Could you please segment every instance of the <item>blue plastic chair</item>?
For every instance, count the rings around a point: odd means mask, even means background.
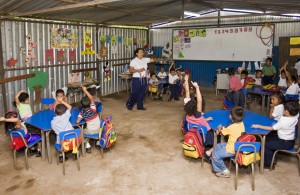
[[[41,100],[43,107],[44,105],[44,109],[45,109],[45,105],[49,105],[49,107],[50,109],[50,105],[53,104],[54,104],[55,100],[54,98],[42,98],[42,102]]]
[[[290,94],[286,94],[285,96],[285,100],[287,101],[291,100],[295,101],[299,101],[299,95],[298,94],[294,95]]]
[[[83,135],[84,139],[84,144],[83,142],[84,150],[82,151],[86,152],[86,143],[89,142],[90,139],[97,141],[100,141],[102,135],[102,131],[97,134],[88,134],[84,133]],[[100,125],[100,129],[103,129],[105,124],[105,121],[103,120],[101,120]],[[104,157],[103,153],[103,149],[101,146],[100,149],[100,153],[102,160]]]
[[[298,146],[298,150],[295,150],[295,147],[290,148],[292,149],[286,150],[276,150],[273,155],[271,164],[270,171],[274,168],[274,163],[276,155],[279,152],[281,152],[289,154],[296,155],[298,158],[298,167],[299,177],[300,175],[300,146]],[[296,126],[295,131],[295,140],[297,139],[298,135],[298,126]]]
[[[98,105],[97,105],[96,109],[99,117],[101,121],[102,118],[103,106],[104,105],[100,104]]]
[[[36,139],[32,141],[30,141],[26,143],[25,138],[25,134],[24,130],[20,129],[16,130],[9,130],[9,132],[11,139],[12,143],[14,138],[21,138],[24,144],[25,150],[25,160],[26,170],[28,170],[28,149],[32,147],[42,139],[40,138]],[[18,167],[16,166],[17,160],[17,150],[14,146],[13,153],[14,168],[16,169]]]
[[[76,140],[76,146],[78,147],[80,146],[79,139],[81,135],[81,130],[79,129],[75,129],[73,130],[69,130],[62,132],[59,133],[59,135],[60,143],[55,143],[54,145],[56,149],[57,158],[56,159],[58,165],[59,163],[59,153],[62,153],[63,161],[63,175],[65,175],[65,153],[62,148],[64,147],[62,145],[65,139],[66,140],[75,138]],[[78,171],[80,171],[79,150],[78,150],[76,154],[77,158],[77,165]]]
[[[234,186],[235,184],[235,190],[237,190],[238,176],[238,167],[239,167],[237,162],[238,156],[240,152],[255,153],[259,152],[260,151],[261,143],[259,142],[235,142],[234,148],[236,152],[235,157],[232,157],[230,163],[229,167],[231,167],[231,161],[233,161],[235,163],[236,167],[235,181]],[[252,190],[254,191],[255,189],[255,166],[254,166],[256,162],[256,155],[254,155],[254,161],[251,165],[252,172],[251,181]]]

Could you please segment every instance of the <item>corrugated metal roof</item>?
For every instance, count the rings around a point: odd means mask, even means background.
[[[147,26],[154,23],[179,20],[182,16],[183,10],[197,13],[201,13],[216,10],[221,10],[224,8],[254,10],[265,12],[272,12],[272,14],[293,13],[300,13],[300,0],[273,0],[267,1],[253,0],[249,1],[233,0],[223,0],[225,1],[214,0],[136,0],[64,0],[2,0],[0,6],[0,16],[2,19],[18,17],[31,17],[35,18],[59,20],[97,23],[106,24],[112,24],[143,25]]]

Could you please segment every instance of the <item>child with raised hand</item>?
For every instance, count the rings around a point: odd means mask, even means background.
[[[225,128],[220,125],[218,127],[217,134],[223,134],[224,136],[228,136],[228,141],[219,144],[214,148],[211,156],[211,160],[212,166],[216,176],[219,177],[229,178],[230,176],[230,172],[225,165],[224,160],[225,158],[229,158],[235,156],[235,154],[234,145],[237,140],[239,136],[241,136],[244,131],[245,133],[245,127],[243,121],[242,121],[244,117],[244,109],[241,107],[235,107],[230,110],[230,114],[229,118],[231,119],[233,123],[227,127]]]
[[[96,106],[96,109],[100,118],[101,114],[102,108],[100,112],[99,108],[102,104],[101,100],[96,96],[97,92],[97,87],[94,85],[93,85],[88,88],[87,89],[87,90],[91,95],[93,98],[94,102]]]
[[[54,110],[56,106],[56,105],[60,103],[58,100],[58,99],[62,99],[64,102],[68,103],[68,99],[65,95],[65,93],[63,89],[58,89],[57,91],[56,89],[55,95],[56,99],[54,103]]]
[[[275,150],[288,150],[294,147],[295,141],[294,142],[295,136],[295,128],[298,123],[299,111],[299,103],[295,101],[289,101],[284,104],[284,116],[282,116],[278,122],[272,126],[265,126],[257,124],[253,124],[251,128],[258,128],[266,130],[275,131],[277,131],[277,135],[276,133],[269,134],[266,138],[265,149],[265,154],[264,152],[265,157],[264,166],[265,168],[269,169],[272,161],[273,154]]]
[[[56,101],[57,103],[57,105],[55,107],[55,111],[56,115],[51,122],[51,127],[56,134],[56,143],[60,144],[59,135],[59,133],[65,131],[74,129],[73,128],[73,127],[69,120],[71,116],[71,112],[72,106],[66,102],[64,97],[57,97]],[[62,163],[62,153],[59,157],[59,159]],[[67,160],[67,156],[65,159]]]
[[[288,86],[289,80],[288,82],[287,74],[289,74],[287,70],[286,71],[286,67],[288,63],[288,61],[286,61],[286,63],[280,68],[280,72],[278,86],[281,88],[287,88]]]
[[[0,122],[5,122],[5,128],[7,132],[9,129],[13,131],[16,130],[24,130],[25,136],[24,135],[25,140],[29,141],[33,141],[40,138],[40,135],[38,134],[34,134],[28,133],[26,126],[22,124],[18,117],[18,114],[15,112],[11,111],[11,112],[6,113],[5,117],[0,117]],[[40,147],[40,143],[37,143],[36,147],[31,147],[30,149],[30,153],[31,155],[36,154],[36,157],[41,157]],[[18,141],[14,140],[16,149],[20,149],[16,147]]]
[[[30,104],[29,95],[25,90],[21,90],[16,94],[14,103],[15,105],[18,109],[21,120],[24,121],[28,118],[32,116],[32,110]]]
[[[79,114],[77,119],[76,122],[79,123],[83,118],[86,122],[87,126],[84,130],[84,133],[89,134],[101,134],[100,129],[100,120],[97,112],[96,107],[93,96],[88,92],[86,87],[82,85],[82,89],[86,96],[82,98],[81,102],[82,110]],[[87,141],[86,146],[86,151],[87,153],[91,153],[91,147],[89,143]]]
[[[271,95],[271,99],[270,110],[269,117],[272,118],[277,121],[283,116],[284,110],[284,95],[280,92],[275,92],[275,93]]]

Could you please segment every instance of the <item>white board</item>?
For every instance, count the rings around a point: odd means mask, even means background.
[[[269,27],[255,26],[245,26],[241,27],[212,28],[204,29],[206,28],[190,29],[179,29],[173,30],[173,58],[176,60],[202,60],[225,61],[263,61],[267,57],[272,55],[273,33],[274,26]],[[264,45],[263,40],[266,44],[269,40],[269,45]],[[259,36],[266,39],[262,40]]]

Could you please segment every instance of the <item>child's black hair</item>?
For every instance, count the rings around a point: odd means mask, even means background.
[[[286,75],[286,71],[285,70],[281,70],[280,74],[285,73]]]
[[[170,72],[174,72],[173,71],[175,72],[175,69],[173,67],[172,69],[171,67]]]
[[[89,98],[85,96],[85,97],[82,98],[81,101],[82,108],[85,109],[90,107],[91,102]]]
[[[241,76],[243,73],[247,78],[248,74],[248,71],[244,70],[241,72]]]
[[[24,102],[29,98],[29,94],[27,92],[24,92],[20,93],[20,94],[18,98],[19,102],[23,103]],[[16,107],[17,106],[15,101],[13,101],[13,105]]]
[[[295,76],[291,76],[291,80],[292,82],[296,82],[297,80]]]
[[[157,76],[156,75],[155,73],[151,73],[150,77],[152,77],[153,75]]]
[[[191,100],[187,102],[184,106],[184,109],[187,115],[192,116],[196,114],[197,110],[197,102],[195,98],[191,98]]]
[[[96,94],[96,87],[92,87],[94,88],[88,88],[87,91],[93,96],[97,95]]]
[[[288,111],[291,116],[297,116],[295,115],[299,114],[299,105],[298,101],[287,101],[284,105],[284,109]]]
[[[285,99],[283,94],[280,92],[276,92],[272,94],[271,97],[274,96],[278,99],[279,104],[284,104]]]
[[[269,58],[266,58],[266,62],[267,60],[271,62],[272,62],[272,58],[271,57],[267,57]]]
[[[60,89],[59,89],[55,91],[57,92],[55,93],[56,97],[57,97],[59,93],[62,93],[64,96],[65,94],[64,90]]]
[[[135,54],[136,57],[137,55],[137,54],[140,50],[144,52],[144,49],[142,48],[138,48],[136,49],[134,54]]]
[[[235,69],[231,67],[231,68],[228,69],[228,74],[231,75],[235,75]]]
[[[10,111],[6,113],[5,116],[6,119],[14,118],[18,118],[18,113],[14,111]],[[8,132],[9,129],[14,130],[15,130],[15,123],[13,122],[5,122],[5,132]]]
[[[300,61],[300,58],[296,60],[296,63]]]
[[[257,70],[256,69],[255,74],[258,74],[260,71],[262,74],[262,70]]]
[[[60,116],[64,114],[66,112],[67,108],[64,104],[57,104],[55,108],[55,111],[56,115]]]
[[[230,111],[230,113],[233,123],[237,123],[242,121],[244,117],[244,109],[241,107],[233,107]]]

